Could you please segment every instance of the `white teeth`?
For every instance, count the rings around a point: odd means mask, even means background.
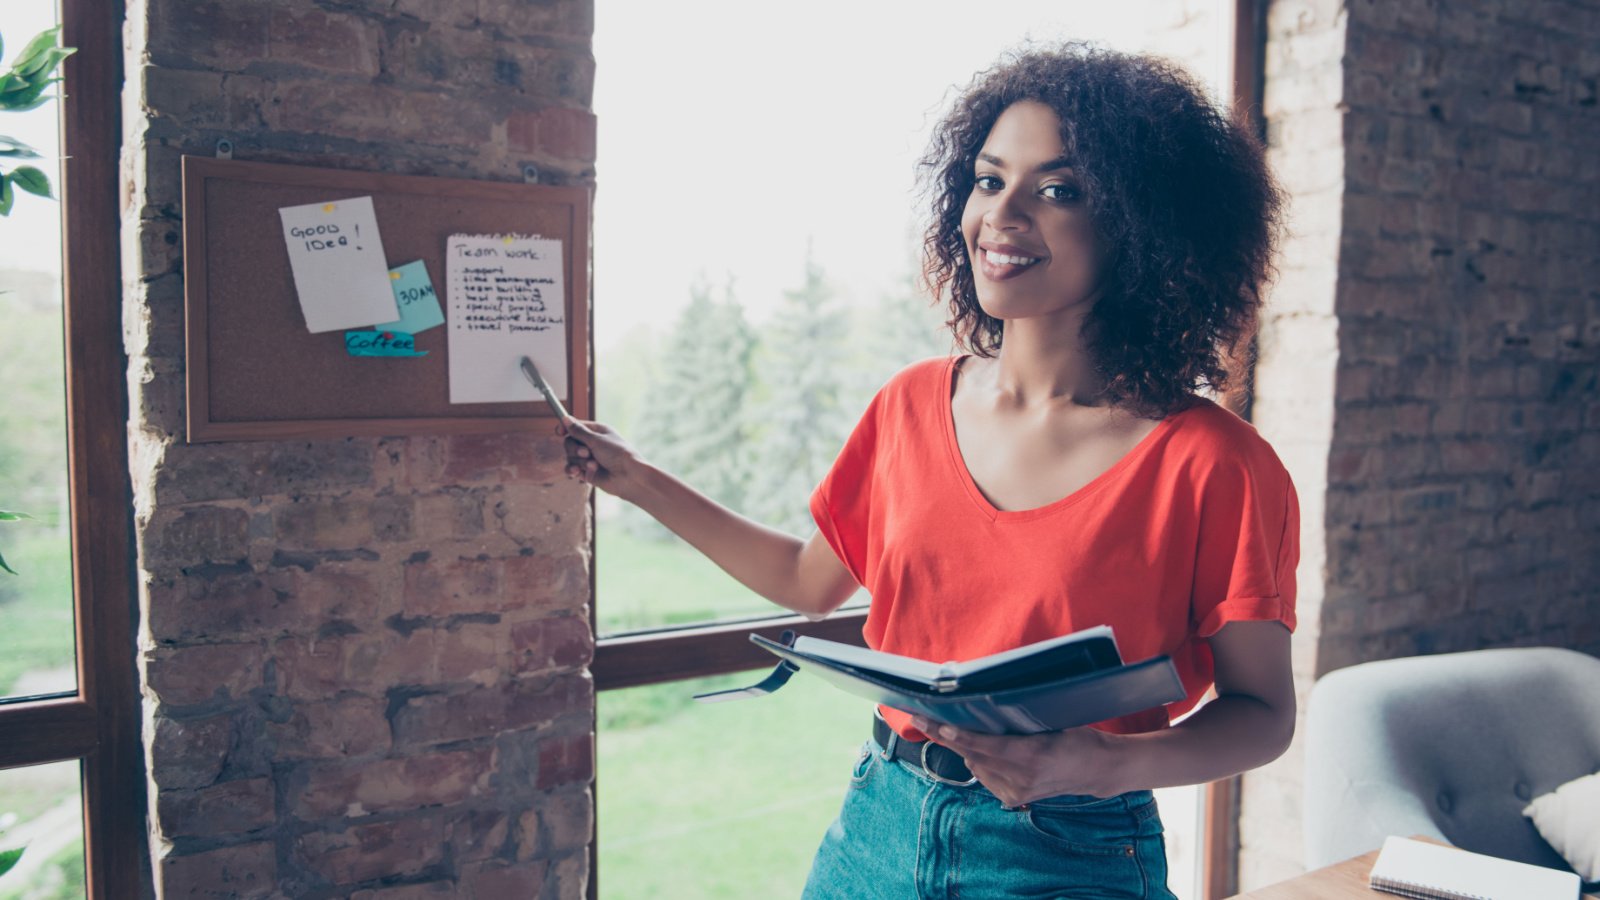
[[[985,251],[987,258],[991,263],[1005,265],[1029,265],[1037,262],[1040,258],[1036,258],[1017,256],[1013,256],[997,253],[993,251]]]

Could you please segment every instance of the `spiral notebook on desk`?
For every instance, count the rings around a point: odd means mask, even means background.
[[[1389,835],[1368,878],[1373,889],[1422,900],[1578,900],[1581,884],[1577,874],[1497,858],[1453,847]]]

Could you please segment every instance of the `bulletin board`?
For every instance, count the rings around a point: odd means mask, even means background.
[[[588,189],[359,172],[187,156],[183,158],[184,249],[188,439],[193,442],[545,430],[554,414],[543,401],[451,404],[449,392],[446,326],[417,333],[415,346],[428,356],[397,359],[352,357],[346,352],[343,332],[309,333],[299,304],[278,210],[285,207],[371,196],[389,266],[423,259],[442,303],[445,299],[446,243],[452,234],[521,234],[561,240],[567,350],[564,405],[578,418],[592,418],[588,344],[589,195]]]

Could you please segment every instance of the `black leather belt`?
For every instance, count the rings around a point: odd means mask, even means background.
[[[976,780],[960,755],[946,747],[930,741],[911,742],[899,737],[881,717],[874,715],[873,736],[876,742],[894,757],[922,770],[936,781],[957,786],[966,786],[974,784]]]

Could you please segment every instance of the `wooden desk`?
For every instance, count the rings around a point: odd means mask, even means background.
[[[1378,900],[1382,898],[1394,898],[1398,895],[1368,888],[1368,876],[1379,854],[1379,849],[1245,894],[1236,895],[1232,900]],[[1600,900],[1593,894],[1584,894],[1585,900]],[[1435,841],[1417,834],[1414,839]]]

